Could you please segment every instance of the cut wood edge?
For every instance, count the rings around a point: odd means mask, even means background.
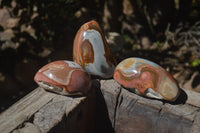
[[[103,94],[107,104],[108,112],[116,112],[113,117],[113,113],[109,113],[109,116],[112,122],[115,121],[122,120],[117,118],[123,114],[117,114],[119,109],[123,106],[127,106],[127,109],[130,108],[135,105],[139,105],[143,107],[151,109],[156,110],[158,114],[157,115],[158,121],[162,118],[162,122],[166,123],[165,120],[166,119],[170,120],[174,123],[180,121],[181,124],[179,124],[179,129],[175,129],[178,131],[182,131],[182,124],[188,126],[183,128],[188,130],[186,131],[199,132],[200,127],[199,122],[200,124],[200,107],[200,95],[199,93],[188,90],[183,90],[187,96],[187,98],[184,103],[167,103],[163,102],[159,100],[154,99],[150,99],[139,96],[125,89],[120,85],[113,80],[109,80],[105,81],[101,81],[101,88],[102,94]],[[127,123],[131,124],[131,120],[128,123],[126,119],[125,121],[124,119],[124,123],[118,124],[116,125],[112,123],[115,127],[116,132],[120,132],[123,130],[122,129],[118,127],[118,126]],[[118,104],[117,107],[111,104],[110,106],[110,101],[116,101],[112,103]],[[164,130],[171,130],[169,129],[174,124],[170,124],[172,125],[168,127],[167,128],[166,125]],[[126,99],[130,100],[130,102],[122,102]],[[158,127],[160,125],[159,121],[155,123]],[[132,127],[127,127],[123,129],[131,128]],[[151,113],[151,110],[146,111]],[[143,132],[145,130],[139,129]],[[119,91],[120,88],[122,88],[120,92]],[[168,116],[172,116],[170,117],[168,119]],[[127,111],[130,113],[132,112]],[[144,117],[143,120],[144,122]],[[119,131],[117,130],[120,129]]]
[[[52,93],[47,92],[41,88],[39,87],[38,87],[30,93],[20,100],[5,111],[0,114],[0,131],[3,132],[10,132],[13,130],[25,121],[26,121],[37,111],[43,106],[51,100],[53,100],[51,99],[57,95]]]
[[[28,121],[34,114],[38,114],[35,112],[40,112],[41,109],[44,109],[45,105],[49,105],[50,103],[54,103],[62,101],[67,101],[68,99],[69,103],[68,104],[72,103],[73,106],[67,106],[70,108],[66,108],[65,113],[68,116],[71,112],[76,114],[73,117],[77,115],[76,113],[77,111],[74,112],[73,110],[79,110],[83,108],[78,105],[84,106],[80,103],[85,103],[86,100],[89,100],[85,97],[83,97],[75,98],[63,96],[45,91],[45,90],[39,87],[38,87],[30,93],[13,105],[8,109],[2,113],[0,115],[0,131],[3,132],[10,132],[14,130],[26,121]],[[165,107],[166,111],[171,111],[171,109],[176,109],[175,105],[176,106],[181,109],[179,110],[175,110],[177,114],[182,113],[183,113],[184,118],[186,118],[191,121],[194,117],[194,115],[190,116],[190,118],[184,117],[188,115],[181,111],[191,105],[195,107],[196,108],[195,112],[199,112],[200,110],[200,94],[196,92],[189,90],[184,89],[184,91],[187,95],[187,99],[184,104],[180,105],[162,104],[162,102],[161,101],[144,98],[136,95],[126,90],[125,89],[121,90],[122,88],[117,82],[112,79],[113,80],[102,80],[101,83],[101,88],[103,95],[107,95],[107,100],[111,101],[109,102],[111,103],[106,103],[112,105],[112,107],[114,112],[110,112],[110,110],[108,110],[112,122],[116,121],[116,115],[114,109],[115,110],[120,102],[120,99],[119,99],[121,95],[128,97],[132,97],[137,100],[137,104],[147,105],[158,109],[163,108],[162,105]],[[193,131],[197,131],[200,127],[199,128],[200,119],[199,121],[200,116],[200,113],[196,113],[198,117],[194,120]],[[98,87],[93,85],[92,89]],[[48,129],[44,131],[48,131],[50,129]],[[118,105],[113,105],[111,104],[116,104]],[[29,128],[25,126],[24,128]],[[39,129],[37,125],[36,127]],[[115,124],[112,125],[115,126]]]
[[[95,91],[99,86],[96,81],[93,81],[90,93],[86,96],[72,96],[74,97],[65,96],[46,91],[43,88],[39,87],[34,90],[21,99],[9,108],[0,114],[0,131],[4,133],[14,132],[16,133],[21,132],[26,133],[29,129],[33,129],[33,132],[45,132],[57,130],[62,131],[74,131],[82,132],[78,130],[86,131],[85,133],[91,132],[92,126],[94,127],[93,123],[94,119],[95,101],[96,103],[95,96]],[[76,126],[77,126],[76,121],[81,128],[77,130]],[[42,127],[45,123],[46,128]],[[68,125],[75,125],[72,127]],[[82,114],[80,119],[79,115]],[[88,126],[85,124],[90,123]],[[87,122],[88,119],[91,122]]]
[[[187,94],[187,98],[186,103],[200,108],[200,93],[190,90],[186,89],[184,89],[185,93]]]

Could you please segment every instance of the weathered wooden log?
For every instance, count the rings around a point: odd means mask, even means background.
[[[103,80],[101,83],[101,90],[104,97],[110,119],[113,127],[116,133],[121,133],[123,132],[130,133],[134,132],[139,133],[147,133],[151,132],[156,133],[166,132],[175,133],[187,133],[192,132],[196,133],[200,132],[200,94],[195,92],[191,92],[188,90],[185,91],[186,93],[181,94],[179,101],[173,103],[169,103],[152,99],[141,97],[122,88],[118,83],[113,80],[106,80],[108,81]]]
[[[85,133],[93,132],[98,133],[106,132],[113,133],[119,133],[123,132],[130,133],[134,132],[141,133],[155,132],[156,133],[164,132],[177,133],[200,133],[200,94],[189,90],[182,91],[180,98],[174,103],[172,103],[141,97],[122,88],[118,83],[113,80],[100,80],[100,85],[98,81],[93,81],[92,90],[87,97],[70,97],[59,95],[49,92],[47,92],[41,88],[38,88],[33,91],[0,115],[0,131],[3,133],[11,132],[16,133],[26,133],[30,132],[35,133],[54,132]]]
[[[94,123],[95,101],[95,95],[94,91],[91,91],[87,97],[70,97],[59,95],[54,93],[48,92],[41,88],[38,88],[23,98],[0,115],[0,132],[3,133],[13,132],[14,133],[34,133],[43,132],[41,133],[50,132],[55,132],[55,133],[59,132],[80,133],[89,133],[94,131]],[[95,82],[92,87],[92,90],[96,89]]]

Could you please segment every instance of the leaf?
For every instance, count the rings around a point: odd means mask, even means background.
[[[194,60],[192,63],[192,67],[196,67],[200,66],[200,60],[198,59]]]

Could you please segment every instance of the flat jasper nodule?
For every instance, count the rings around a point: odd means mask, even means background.
[[[82,66],[89,74],[99,78],[104,78],[102,79],[110,78],[112,77],[115,69],[116,61],[110,49],[99,25],[96,21],[93,20],[84,24],[83,24],[77,33],[75,39],[74,38],[73,51],[73,60]]]
[[[34,79],[39,86],[47,90],[63,95],[86,95],[90,89],[91,85],[91,80],[90,76],[80,65],[75,62],[69,61],[59,60],[61,61],[55,61],[48,64],[42,67],[36,74],[34,78]]]
[[[134,92],[139,95],[140,95],[152,98],[161,99],[169,101],[175,101],[179,95],[180,91],[180,89],[176,81],[165,69],[158,65],[152,62],[145,59],[139,58],[127,58],[118,64],[115,70],[114,75],[114,79],[120,84],[129,90],[129,91]]]

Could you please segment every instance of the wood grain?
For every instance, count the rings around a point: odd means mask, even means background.
[[[13,132],[16,133],[27,133],[31,132],[36,133],[40,132],[43,133],[50,132],[55,133],[59,132],[80,133],[92,133],[94,130],[94,125],[95,99],[95,90],[97,86],[95,82],[92,84],[92,88],[90,92],[87,96],[71,97],[64,96],[48,92],[41,88],[36,89],[26,96],[19,101],[4,112],[0,114],[0,132],[5,133]]]
[[[126,132],[127,133],[137,132],[138,133],[157,133],[164,132],[177,133],[200,132],[200,118],[199,120],[200,114],[200,107],[199,109],[200,98],[196,92],[188,94],[188,91],[184,91],[184,96],[180,96],[179,101],[172,103],[142,97],[130,92],[123,88],[117,83],[113,80],[108,80],[106,81],[101,81],[101,90],[106,102],[107,107],[109,114],[110,119],[116,133]],[[187,98],[185,99],[185,95]],[[185,100],[184,103],[183,99]]]
[[[142,97],[130,92],[123,88],[114,80],[101,80],[100,83],[94,79],[91,91],[87,97],[68,97],[48,92],[41,88],[38,88],[23,98],[4,112],[0,114],[0,131],[3,133],[13,132],[14,133],[29,133],[30,131],[34,133],[44,133],[48,132],[55,133],[59,132],[80,133],[93,133],[91,132],[100,133],[104,132],[115,133],[120,133],[124,132],[129,133],[135,132],[140,133],[158,133],[162,132],[179,133],[200,133],[200,98],[199,93],[193,92],[189,90],[183,90],[180,96],[176,102],[169,102],[146,98]]]
[[[16,103],[7,110],[0,115],[0,131],[5,133],[10,132],[21,124],[25,121],[29,120],[36,111],[37,111],[43,106],[51,100],[57,95],[55,94],[46,92],[41,88],[37,88],[32,92]]]

